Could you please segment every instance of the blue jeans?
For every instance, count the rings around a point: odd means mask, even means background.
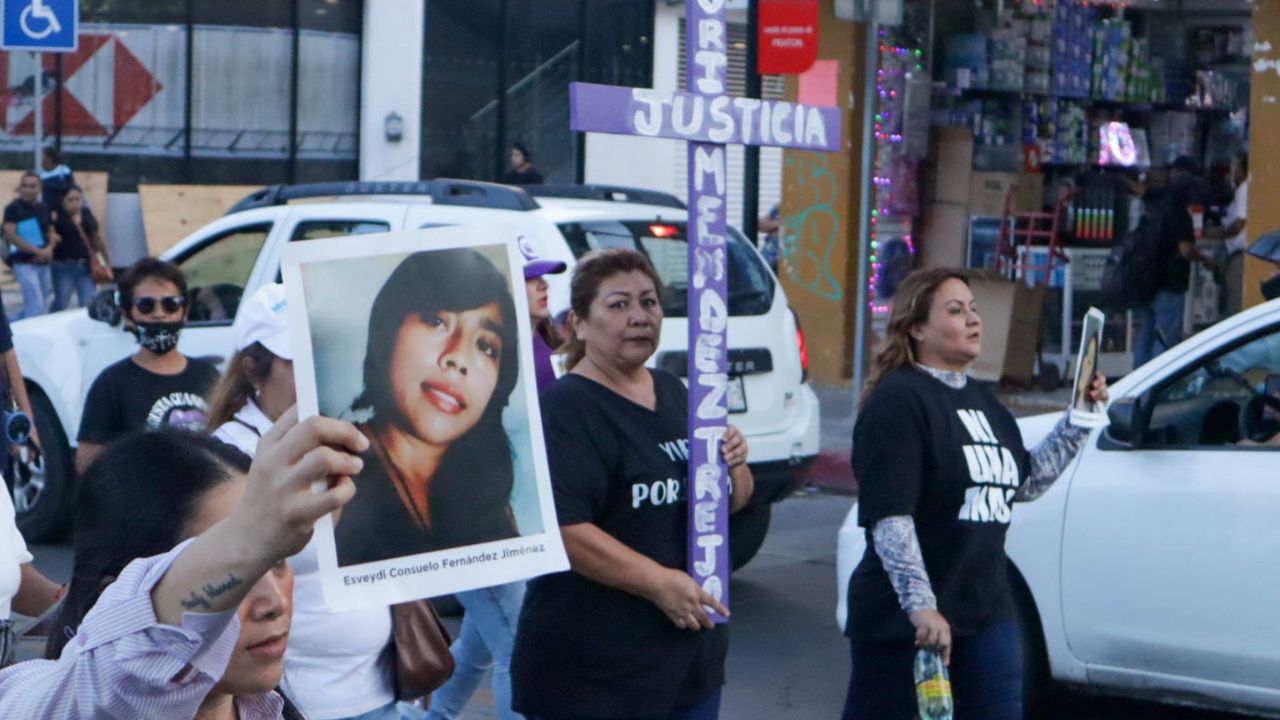
[[[1180,342],[1182,338],[1186,296],[1185,292],[1177,292],[1162,290],[1157,292],[1151,305],[1133,310],[1137,326],[1134,351],[1134,369],[1142,366],[1152,359]]]
[[[50,266],[30,262],[13,263],[12,269],[16,279],[20,286],[23,299],[23,308],[17,319],[21,319],[39,316],[46,312],[46,301],[51,292],[51,279]]]
[[[72,293],[77,295],[79,307],[87,307],[96,293],[96,286],[91,275],[88,261],[55,261],[52,265],[52,278],[54,289],[54,299],[50,312],[58,312],[69,307]]]
[[[952,684],[956,720],[1022,720],[1023,663],[1017,621],[1004,621],[987,627],[975,635],[954,638],[949,672]],[[852,672],[842,720],[913,720],[918,712],[913,675],[913,663],[917,651],[912,642],[884,643],[851,641]]]
[[[455,595],[465,610],[461,631],[451,647],[456,669],[451,679],[431,696],[427,720],[452,720],[458,716],[478,687],[488,670],[492,669],[492,688],[497,717],[503,720],[521,720],[522,716],[512,710],[510,664],[517,623],[525,592],[525,583],[519,582],[459,593]]]
[[[667,720],[718,720],[722,693],[722,689],[718,688],[696,704],[691,706],[675,709]],[[528,720],[554,720],[551,718],[532,718]],[[556,720],[566,720],[558,717]]]

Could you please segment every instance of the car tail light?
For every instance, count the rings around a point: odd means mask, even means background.
[[[679,229],[675,226],[662,224],[651,224],[648,228],[653,237],[662,239],[675,237],[679,233]]]
[[[808,375],[809,361],[807,346],[803,330],[797,314],[792,309],[792,313],[796,328],[796,337],[802,373],[801,383],[807,382]]]

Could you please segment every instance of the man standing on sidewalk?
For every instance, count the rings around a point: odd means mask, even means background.
[[[1188,157],[1180,157],[1174,162],[1168,187],[1148,196],[1147,202],[1159,203],[1159,249],[1158,260],[1154,268],[1156,292],[1151,304],[1134,309],[1137,332],[1134,351],[1134,368],[1140,367],[1157,355],[1179,343],[1182,338],[1187,290],[1190,284],[1192,262],[1200,263],[1213,272],[1215,264],[1197,248],[1194,227],[1189,208],[1196,179],[1196,162]]]
[[[22,291],[23,308],[17,320],[45,314],[47,298],[51,292],[51,265],[56,236],[51,230],[50,213],[40,200],[42,189],[40,177],[35,172],[26,172],[21,178],[18,190],[19,197],[10,203],[4,211],[2,229],[4,241],[9,245],[9,263]]]

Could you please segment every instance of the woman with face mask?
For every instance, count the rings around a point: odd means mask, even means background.
[[[177,343],[187,317],[187,282],[180,269],[171,263],[145,257],[127,270],[118,283],[118,302],[128,328],[136,337],[140,346],[136,354],[104,369],[90,388],[78,434],[77,469],[82,473],[106,444],[133,431],[171,426],[195,430],[204,429],[207,409],[204,397],[217,381],[220,374],[211,363],[182,355],[177,350]]]

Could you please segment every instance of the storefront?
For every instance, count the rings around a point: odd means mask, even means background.
[[[363,2],[359,0],[297,0],[288,3],[239,0],[200,3],[193,0],[111,2],[83,0],[78,50],[67,54],[44,54],[41,71],[45,144],[60,148],[73,168],[109,172],[111,192],[131,192],[144,183],[255,184],[346,179],[356,176]],[[6,92],[0,107],[0,162],[11,169],[31,164],[36,65],[31,53],[0,52],[0,81]]]
[[[953,3],[907,0],[898,22],[881,27],[875,83],[874,168],[869,284],[871,316],[885,318],[897,283],[912,267],[949,266],[995,269],[1047,286],[1041,325],[1042,364],[1053,375],[1067,371],[1084,312],[1101,303],[1101,274],[1110,246],[1135,225],[1143,210],[1142,192],[1163,185],[1176,158],[1190,158],[1199,178],[1192,209],[1203,252],[1219,261],[1219,274],[1196,267],[1186,303],[1185,332],[1191,333],[1241,309],[1244,260],[1223,228],[1231,224],[1239,164],[1247,162],[1254,2],[1099,2],[1023,0]],[[1104,370],[1117,375],[1132,368],[1133,323],[1126,313],[1111,313],[1104,338]],[[1003,317],[1002,327],[1018,327],[1018,317]],[[1032,314],[1035,307],[1008,310]]]

